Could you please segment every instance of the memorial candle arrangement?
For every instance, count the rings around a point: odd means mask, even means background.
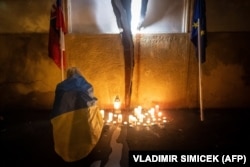
[[[129,113],[116,113],[116,110],[112,111],[108,111],[100,110],[101,114],[103,119],[106,124],[118,124],[129,125],[130,127],[139,126],[147,126],[160,125],[164,125],[168,122],[167,118],[161,110],[160,111],[159,105],[156,105],[156,106],[149,109],[144,109],[140,106],[134,108],[134,110]]]

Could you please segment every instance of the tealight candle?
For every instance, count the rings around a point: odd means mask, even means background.
[[[142,124],[144,117],[144,116],[145,115],[141,114],[139,116],[139,120]]]
[[[105,112],[103,111],[105,110],[100,110],[101,115],[104,120],[104,118]]]
[[[162,116],[162,112],[158,112],[158,117],[161,117]]]
[[[113,113],[111,112],[109,112],[108,116],[108,120],[110,123],[113,119]]]
[[[138,108],[135,108],[134,111],[134,115],[137,116],[138,114]]]
[[[129,123],[132,124],[133,122],[133,118],[134,116],[133,115],[129,115]]]
[[[139,111],[140,113],[142,111],[142,107],[140,106],[137,107]]]
[[[118,123],[121,123],[122,121],[122,114],[119,114],[118,117]]]
[[[155,109],[153,108],[152,107],[149,111],[150,114],[153,118],[155,111]]]
[[[156,112],[160,111],[159,110],[159,105],[156,105],[155,108]]]

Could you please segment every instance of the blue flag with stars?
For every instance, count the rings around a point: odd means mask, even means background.
[[[195,0],[194,5],[193,12],[192,27],[191,36],[191,40],[194,45],[196,48],[196,53],[198,57],[198,40],[199,36],[198,35],[198,18],[200,21],[200,45],[201,53],[200,57],[201,59],[201,63],[204,63],[206,60],[206,49],[207,43],[206,26],[206,13],[205,15],[206,9],[205,0]]]

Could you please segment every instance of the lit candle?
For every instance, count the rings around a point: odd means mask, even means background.
[[[118,96],[116,96],[114,103],[114,109],[118,110],[119,109],[120,109],[121,104],[120,100]]]
[[[151,120],[150,122],[150,119],[147,119],[146,123],[149,124],[150,124]]]
[[[158,117],[161,117],[162,116],[162,112],[158,112]]]
[[[135,108],[134,111],[134,115],[137,116],[138,112],[138,108]]]
[[[155,108],[156,112],[160,111],[159,110],[159,105],[156,105]]]
[[[113,113],[111,112],[109,112],[108,117],[108,122],[111,122],[113,119]]]
[[[133,120],[133,124],[136,125],[137,123],[137,119],[134,115],[132,118]]]
[[[133,122],[133,118],[134,116],[133,115],[129,115],[129,124],[132,124]]]
[[[145,115],[141,114],[139,116],[139,120],[142,124],[144,117],[144,116]]]
[[[142,107],[140,106],[138,106],[139,113],[140,112],[142,111]]]
[[[104,120],[104,112],[105,114],[104,110],[100,110],[101,115]]]
[[[149,112],[152,118],[153,116],[154,118],[155,111],[154,107],[153,109],[152,107],[149,111]]]
[[[122,121],[122,114],[119,114],[118,117],[118,123],[121,123]]]

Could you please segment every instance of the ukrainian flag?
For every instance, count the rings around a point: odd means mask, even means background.
[[[95,104],[97,99],[93,95],[93,88],[91,84],[87,82],[85,78],[78,74],[74,74],[73,76],[65,80],[57,85],[55,94],[55,98],[53,108],[51,115],[51,120],[53,131],[54,147],[55,151],[64,161],[71,162],[79,160],[85,157],[90,153],[97,143],[100,137],[102,130],[103,124],[103,120],[101,116],[100,112],[98,108]]]

